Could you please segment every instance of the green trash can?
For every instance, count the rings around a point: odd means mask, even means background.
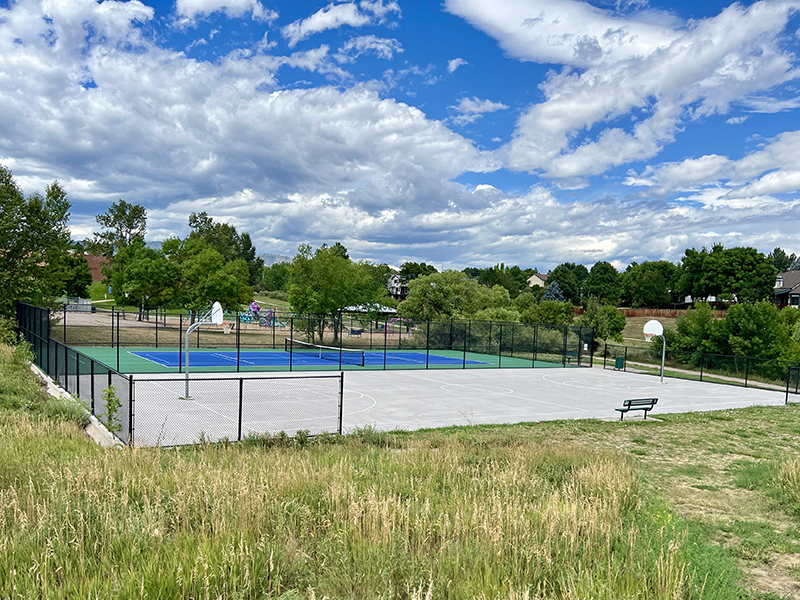
[[[625,365],[625,361],[624,357],[616,357],[615,360],[615,367],[613,367],[617,370],[624,370]]]

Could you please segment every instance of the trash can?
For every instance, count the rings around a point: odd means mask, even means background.
[[[616,357],[615,360],[615,365],[614,369],[617,370],[624,370],[625,365],[625,361],[624,357]]]

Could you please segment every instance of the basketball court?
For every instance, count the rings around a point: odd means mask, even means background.
[[[785,397],[783,392],[668,378],[661,383],[659,377],[611,370],[564,368],[560,369],[396,371],[345,372],[342,414],[343,432],[368,425],[380,430],[433,428],[457,425],[502,424],[567,419],[588,419],[619,420],[619,413],[615,411],[625,399],[657,397],[658,403],[648,418],[658,418],[659,414],[739,408],[754,405],[783,405]],[[207,439],[213,440],[225,436],[235,439],[237,398],[218,389],[229,376],[221,375],[212,381],[200,376],[192,382],[192,400],[188,402],[179,398],[184,393],[180,382],[159,386],[158,395],[136,395],[136,440],[158,440],[166,445],[196,442],[201,431]],[[334,431],[335,405],[330,397],[326,402],[303,401],[311,396],[304,391],[292,399],[277,387],[270,393],[253,393],[257,408],[243,424],[242,434],[264,431],[264,422],[269,421],[272,434],[282,429],[291,436],[299,429]],[[165,422],[171,431],[181,431],[179,438],[164,437]],[[625,420],[642,420],[641,412],[627,414]],[[159,380],[158,376],[146,375],[149,387]],[[237,376],[247,380],[257,375],[241,373]],[[292,378],[302,387],[302,374]]]

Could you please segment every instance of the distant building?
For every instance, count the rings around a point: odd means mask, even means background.
[[[109,262],[107,258],[103,256],[96,256],[84,255],[88,263],[92,278],[92,282],[104,281],[105,277],[102,272],[102,266],[106,265]]]
[[[527,280],[529,287],[546,287],[546,282],[549,274],[536,273],[528,278]]]
[[[780,310],[788,306],[794,308],[800,307],[800,271],[788,271],[778,275],[776,283],[773,292],[773,302]]]
[[[404,301],[408,295],[408,288],[406,284],[398,274],[392,274],[387,281],[387,290],[390,297],[397,301]]]

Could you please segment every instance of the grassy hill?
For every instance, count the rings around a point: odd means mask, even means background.
[[[659,417],[661,421],[625,422],[577,421],[387,433],[366,429],[348,435],[289,440],[282,436],[251,437],[241,444],[200,444],[190,448],[102,450],[86,439],[80,427],[49,407],[17,353],[0,346],[0,597],[58,598],[117,597],[184,598],[467,598],[728,599],[797,597],[800,548],[800,469],[797,444],[800,410],[794,406]]]

